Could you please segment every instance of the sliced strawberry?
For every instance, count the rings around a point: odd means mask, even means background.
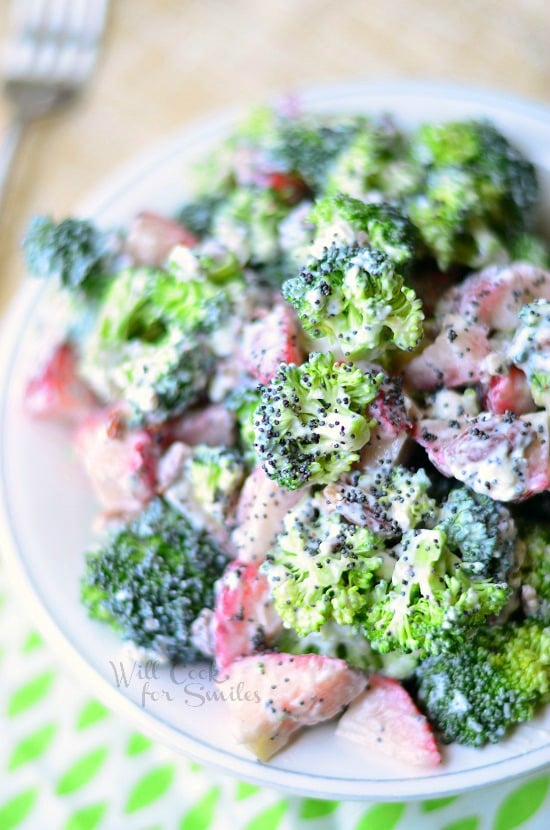
[[[25,404],[27,409],[33,416],[63,420],[74,423],[83,419],[99,406],[99,402],[92,391],[77,373],[77,359],[73,346],[66,341],[55,347],[37,373],[27,384],[25,392]]]
[[[294,315],[289,306],[279,303],[261,318],[245,326],[243,331],[240,349],[244,366],[247,372],[262,383],[269,383],[278,370],[281,363],[293,363],[298,365],[304,360],[298,344],[298,324]]]
[[[492,266],[470,276],[460,285],[453,289],[444,296],[438,305],[438,311],[444,313],[452,311],[462,316],[470,322],[476,322],[493,330],[506,331],[516,329],[518,310],[524,305],[537,298],[550,299],[550,272],[536,266],[522,262],[503,267],[499,266]]]
[[[265,576],[259,572],[259,563],[231,562],[216,586],[216,596],[213,631],[214,654],[218,671],[224,672],[235,659],[253,654],[263,650],[271,644],[275,636],[281,631],[282,623],[279,616],[274,609],[270,594],[269,584]]]
[[[433,343],[425,348],[421,354],[411,360],[405,369],[405,378],[414,389],[431,390],[441,387],[450,388],[474,384],[480,379],[480,363],[489,353],[490,349],[486,328],[477,324],[467,323],[458,315],[447,315],[443,321],[440,332]]]
[[[189,446],[195,446],[199,444],[205,444],[209,446],[232,446],[235,441],[235,416],[221,404],[212,404],[202,408],[187,411],[182,416],[172,419],[150,429],[151,434],[158,443],[165,447],[176,441],[181,442]]]
[[[412,429],[412,425],[401,389],[401,380],[394,378],[389,378],[384,381],[378,396],[367,408],[367,415],[377,423],[372,427],[369,441],[361,451],[358,467],[365,470],[379,464],[400,462],[410,433]]]
[[[340,720],[336,731],[336,735],[353,741],[376,753],[380,752],[401,761],[423,767],[435,767],[441,762],[441,756],[430,726],[426,718],[419,712],[410,696],[397,680],[374,674],[369,677],[368,688],[350,707]]]
[[[109,514],[131,514],[141,509],[156,493],[156,471],[158,460],[158,446],[146,430],[128,428],[119,408],[112,407],[93,414],[80,425],[75,438],[76,447],[97,498]]]
[[[550,487],[550,465],[548,419],[546,412],[539,412],[518,417],[510,412],[503,415],[484,412],[475,417],[457,420],[427,419],[420,421],[415,427],[415,438],[426,450],[432,462],[444,475],[453,477],[463,482],[477,492],[486,494],[499,501],[521,501]]]
[[[143,211],[136,216],[130,226],[125,243],[125,249],[133,261],[138,264],[153,266],[159,266],[163,265],[170,251],[176,246],[194,247],[198,241],[194,234],[178,222],[149,211]]]
[[[534,412],[536,408],[527,379],[524,373],[513,365],[505,375],[497,375],[490,378],[485,400],[487,410],[496,414],[503,414],[508,411],[518,415]]]
[[[246,480],[242,488],[235,516],[236,529],[232,533],[232,543],[238,559],[244,562],[263,561],[267,552],[272,546],[278,533],[283,529],[283,520],[287,513],[303,497],[305,490],[287,491],[269,478],[262,467],[257,467]]]
[[[225,690],[234,734],[238,742],[243,744],[261,760],[266,761],[287,744],[291,735],[302,727],[314,725],[337,715],[366,687],[366,675],[350,668],[343,660],[314,654],[295,655],[268,653],[242,658],[232,663],[226,675],[218,680],[221,689]]]
[[[296,174],[278,171],[274,171],[266,176],[266,186],[276,191],[286,204],[290,205],[294,205],[306,196],[308,189],[303,179]]]

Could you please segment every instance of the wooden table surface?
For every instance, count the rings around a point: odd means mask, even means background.
[[[292,89],[304,84],[339,80],[412,78],[474,84],[550,104],[550,2],[542,0],[337,0],[111,0],[109,24],[99,65],[89,92],[68,110],[35,125],[26,137],[0,222],[0,309],[5,305],[23,276],[18,244],[29,216],[37,212],[48,212],[62,219],[87,192],[124,162],[185,123],[223,107],[238,105],[246,107],[271,93]],[[6,31],[9,1],[0,0],[0,41]],[[0,98],[0,133],[9,118],[8,104]]]

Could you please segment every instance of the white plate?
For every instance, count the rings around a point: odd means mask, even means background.
[[[82,554],[91,541],[90,523],[95,507],[86,482],[72,455],[67,434],[57,426],[33,423],[21,414],[22,388],[40,344],[33,332],[43,298],[42,286],[26,283],[4,326],[0,421],[0,482],[1,544],[12,576],[39,628],[62,653],[84,687],[152,737],[200,761],[214,765],[244,779],[322,798],[404,799],[438,797],[528,773],[550,762],[550,714],[516,731],[512,739],[480,751],[456,746],[445,748],[441,769],[424,772],[363,752],[361,748],[334,736],[334,723],[306,731],[269,764],[261,764],[231,739],[223,703],[206,697],[230,692],[221,684],[216,687],[208,678],[208,667],[179,668],[173,673],[155,666],[134,665],[110,630],[88,619],[79,601],[79,580],[82,570]],[[473,90],[408,84],[378,86],[354,84],[305,92],[301,97],[307,107],[321,111],[392,112],[405,128],[420,121],[484,115],[495,121],[536,162],[544,178],[545,217],[550,218],[550,110]],[[221,137],[234,121],[234,114],[227,114],[185,130],[114,177],[80,210],[107,225],[123,223],[142,207],[169,212],[182,203],[186,167]]]

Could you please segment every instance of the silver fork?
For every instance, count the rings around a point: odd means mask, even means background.
[[[8,177],[25,129],[34,120],[69,102],[82,88],[89,79],[95,64],[99,45],[106,19],[108,0],[13,0],[11,16],[5,48],[4,75],[4,91],[12,103],[13,118],[0,147],[0,207],[5,193]]]

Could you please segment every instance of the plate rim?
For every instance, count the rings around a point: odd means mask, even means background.
[[[477,768],[426,777],[384,780],[335,778],[323,774],[316,776],[263,764],[230,754],[231,766],[227,767],[227,753],[210,745],[197,746],[196,738],[189,736],[147,711],[143,710],[107,681],[80,653],[77,647],[52,616],[33,581],[20,551],[9,511],[9,501],[2,458],[0,453],[0,543],[8,577],[32,614],[45,637],[71,673],[87,680],[91,691],[144,732],[171,749],[230,774],[258,784],[317,798],[339,798],[347,800],[411,800],[441,797],[495,784],[536,772],[550,763],[550,747],[541,747]],[[310,86],[297,92],[308,109],[320,104],[329,109],[331,100],[343,96],[365,97],[365,107],[372,110],[387,97],[426,98],[464,105],[472,103],[486,105],[488,109],[516,114],[550,130],[550,108],[515,96],[472,87],[441,82],[394,82],[372,83],[358,81]],[[145,150],[121,166],[94,188],[75,213],[96,218],[122,197],[123,193],[145,176],[203,138],[221,136],[243,113],[243,108],[232,108],[191,122]],[[3,436],[7,392],[11,373],[11,359],[17,353],[17,335],[45,287],[26,279],[3,315],[0,341],[0,441]],[[483,776],[483,771],[498,767],[505,769],[500,777]],[[442,782],[447,774],[453,782],[433,789],[433,782]],[[533,760],[526,771],[520,762],[526,755]]]

